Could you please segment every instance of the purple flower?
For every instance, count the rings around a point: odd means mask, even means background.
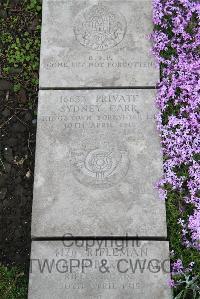
[[[180,194],[184,190],[183,202],[184,210],[181,206],[180,214],[185,211],[188,205],[193,206],[193,212],[184,222],[181,218],[179,222],[182,229],[182,239],[183,243],[187,248],[192,247],[200,251],[200,164],[197,159],[200,154],[200,81],[199,77],[200,71],[200,56],[199,52],[200,40],[200,5],[199,1],[185,0],[153,0],[153,21],[156,26],[151,36],[153,43],[153,47],[152,51],[158,63],[162,65],[162,76],[161,80],[158,84],[156,104],[160,111],[157,116],[157,127],[161,138],[163,154],[165,158],[164,163],[164,177],[156,184],[159,191],[160,199],[167,199],[167,192],[165,186],[169,186]]]
[[[183,272],[183,268],[184,270],[182,262],[179,258],[177,261],[172,264],[172,271],[173,275],[180,274],[184,273]]]
[[[175,281],[172,279],[168,279],[167,284],[169,287],[173,288],[177,285],[175,285]]]

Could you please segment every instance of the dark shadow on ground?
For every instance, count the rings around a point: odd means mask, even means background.
[[[30,239],[32,199],[34,162],[35,140],[36,125],[34,121],[34,117],[31,110],[27,109],[26,100],[26,95],[17,95],[8,90],[0,91],[0,263],[6,266],[21,266],[27,273],[29,262],[31,237]],[[24,103],[20,103],[23,99]]]

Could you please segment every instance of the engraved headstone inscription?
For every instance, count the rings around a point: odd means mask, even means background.
[[[74,88],[88,87],[154,86],[159,78],[159,70],[150,52],[150,42],[147,36],[152,32],[151,9],[151,0],[106,0],[102,1],[90,0],[43,0],[43,7],[42,41],[41,52],[40,79],[40,87],[44,89],[49,88],[76,87]]]
[[[156,127],[155,115],[158,111],[155,106],[155,87],[159,77],[159,70],[150,51],[151,45],[148,36],[153,30],[152,17],[152,0],[43,0],[42,34],[40,68],[40,86],[38,106],[36,157],[32,218],[32,251],[30,263],[29,299],[172,299],[171,291],[167,284],[169,277],[169,244],[166,240],[167,236],[165,202],[160,200],[156,184],[163,174],[163,160],[158,133]]]
[[[35,180],[33,210],[32,233],[33,237],[42,237],[49,236],[60,237],[69,232],[74,236],[123,236],[127,234],[133,236],[166,237],[165,203],[159,200],[155,184],[162,175],[162,157],[158,135],[156,131],[154,117],[156,110],[154,104],[155,92],[151,90],[124,90],[118,89],[116,90],[86,90],[40,91],[39,104]]]
[[[168,299],[172,298],[170,288],[166,285],[169,278],[169,259],[168,255],[169,249],[168,242],[144,241],[140,242],[132,241],[124,241],[114,240],[110,241],[104,240],[87,240],[83,241],[45,241],[33,242],[32,247],[32,258],[30,272],[29,299],[80,299],[78,298],[88,299]]]

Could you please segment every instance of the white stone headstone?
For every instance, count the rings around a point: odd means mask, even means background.
[[[154,103],[156,93],[152,90],[132,90],[100,90],[40,91],[39,104],[34,197],[33,204],[32,237],[61,237],[65,234],[70,233],[74,236],[125,236],[125,235],[145,237],[166,237],[165,203],[159,199],[158,193],[154,186],[157,181],[162,175],[162,157],[159,139],[154,118],[156,111]]]
[[[154,59],[150,53],[151,45],[148,36],[153,30],[151,18],[152,13],[151,0],[106,0],[102,1],[90,0],[43,0],[43,7],[42,39],[41,54],[40,77],[40,87],[42,88],[97,87],[154,86],[159,78],[159,69],[155,64]]]
[[[29,294],[29,299],[109,299],[172,299],[172,295],[170,289],[167,284],[169,277],[169,251],[168,242],[143,241],[139,243],[135,241],[121,241],[91,240],[77,241],[55,241],[33,242],[32,247],[32,257],[30,271]]]

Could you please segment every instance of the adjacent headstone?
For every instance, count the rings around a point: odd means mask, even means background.
[[[102,240],[87,240],[83,241],[70,241],[32,242],[32,256],[30,272],[29,295],[29,299],[94,299],[170,299],[173,297],[167,283],[169,276],[169,251],[168,242],[143,241],[139,243],[135,241],[120,241],[114,240],[110,241]]]
[[[154,186],[157,181],[162,175],[162,157],[159,140],[154,117],[156,110],[154,103],[156,93],[152,90],[122,90],[100,90],[40,91],[39,104],[35,179],[32,226],[32,237],[60,237],[69,233],[75,236],[125,236],[125,235],[145,237],[166,237],[165,203],[159,200],[157,191]]]
[[[40,87],[43,89],[49,88],[90,87],[118,87],[141,86],[154,86],[159,78],[159,69],[155,66],[155,62],[150,52],[150,42],[147,37],[153,30],[151,18],[152,10],[152,0],[106,0],[102,1],[92,0],[43,0],[43,6],[42,40],[41,53],[40,80]]]

